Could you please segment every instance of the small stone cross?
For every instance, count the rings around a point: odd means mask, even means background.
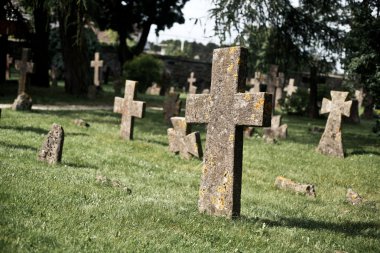
[[[135,101],[133,100],[136,94],[136,90],[135,90],[137,82],[133,81],[127,80],[125,85],[125,89],[124,98],[115,97],[114,104],[114,113],[122,113],[121,128],[120,134],[122,138],[128,140],[132,140],[133,138],[134,121],[134,117],[143,118],[145,110],[145,102],[139,101]]]
[[[18,94],[23,94],[21,93],[25,92],[26,79],[27,73],[33,73],[33,62],[29,62],[27,61],[28,59],[29,49],[27,48],[23,48],[22,51],[22,56],[21,60],[16,60],[15,64],[15,68],[20,71],[20,77],[19,81]]]
[[[297,91],[298,87],[294,85],[295,81],[295,79],[291,79],[293,78],[289,79],[289,82],[288,87],[287,85],[284,89],[285,92],[286,90],[287,96],[290,96]]]
[[[199,132],[195,132],[191,133],[190,126],[188,126],[184,117],[171,117],[171,121],[174,127],[167,130],[169,142],[169,151],[180,154],[180,156],[186,159],[190,159],[192,155],[198,158],[202,158],[202,150],[201,141],[200,137]]]
[[[272,95],[265,93],[244,93],[247,67],[247,49],[239,47],[215,49],[213,54],[212,77],[210,94],[188,95],[186,103],[186,123],[207,123],[205,156],[198,202],[199,211],[218,216],[234,217],[240,215],[240,203],[242,172],[243,126],[269,126],[271,117],[271,107]]]
[[[263,129],[263,133],[264,139],[268,142],[273,142],[275,138],[276,139],[283,139],[287,138],[287,124],[285,124],[281,125],[281,115],[275,115],[277,116],[272,116],[271,123],[271,127],[269,128],[265,128]]]
[[[341,113],[347,117],[351,116],[350,115],[350,110],[352,101],[345,101],[348,94],[348,92],[331,91],[331,95],[332,99],[331,101],[323,97],[322,103],[321,114],[330,113],[327,120],[326,126],[321,138],[318,146],[317,151],[323,154],[331,156],[339,157],[344,158],[344,153],[342,141],[341,124]]]
[[[96,86],[100,86],[99,74],[99,70],[103,65],[103,60],[100,60],[99,53],[100,52],[95,52],[95,59],[91,61],[91,67],[95,68],[94,69],[94,85]]]
[[[12,64],[13,60],[12,56],[11,58],[9,54],[6,54],[6,71],[5,76],[6,80],[9,80],[10,78],[10,65]]]
[[[178,116],[179,116],[181,108],[182,103],[180,99],[179,100],[180,94],[178,93],[173,93],[170,93],[165,96],[165,100],[163,105],[164,117],[165,120],[169,125],[171,121],[171,117]]]
[[[146,90],[146,94],[153,95],[160,95],[161,88],[160,85],[159,87],[157,83],[153,83],[153,85],[147,88],[149,89]]]
[[[190,76],[187,80],[189,84],[189,94],[194,94],[196,93],[197,87],[193,85],[196,81],[196,78],[194,78],[194,72],[191,72]]]

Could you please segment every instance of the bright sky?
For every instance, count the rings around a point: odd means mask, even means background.
[[[210,19],[208,11],[212,8],[211,0],[189,0],[185,5],[182,11],[184,12],[185,23],[181,25],[175,23],[172,28],[160,32],[158,38],[155,34],[155,26],[152,26],[150,33],[148,37],[148,41],[158,43],[164,40],[172,39],[185,40],[192,42],[195,41],[199,43],[207,44],[209,42],[213,42],[219,44],[219,39],[214,35],[213,28],[214,24],[214,20]],[[195,21],[198,17],[198,21],[195,25]]]

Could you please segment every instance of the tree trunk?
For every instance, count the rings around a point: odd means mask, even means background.
[[[122,75],[123,69],[123,65],[124,63],[127,59],[127,53],[128,49],[126,43],[126,33],[125,33],[123,28],[121,27],[118,32],[119,38],[118,55],[119,60],[120,64],[120,75]]]
[[[312,118],[318,118],[319,115],[318,111],[317,98],[317,88],[318,74],[318,70],[316,66],[312,66],[310,69],[310,83],[309,106],[309,117]]]
[[[43,6],[43,0],[42,3],[38,4],[33,12],[35,29],[36,31],[35,35],[33,39],[33,61],[35,65],[34,70],[32,77],[32,85],[40,87],[49,87],[49,54],[48,50],[49,42],[49,20],[47,10]]]
[[[60,25],[59,28],[62,47],[62,51],[64,66],[65,92],[71,94],[78,96],[87,96],[88,87],[91,83],[89,64],[89,62],[86,51],[87,49],[86,43],[83,37],[77,38],[78,31],[83,27],[78,27],[77,18],[75,10],[77,9],[74,3],[69,13],[59,13],[59,21]]]
[[[373,112],[374,104],[374,100],[372,96],[370,94],[366,93],[363,103],[364,107],[364,111],[362,115],[362,118],[365,119],[373,119],[374,117],[374,110]]]
[[[5,83],[5,79],[6,63],[7,46],[8,40],[8,36],[4,35],[1,35],[0,38],[0,84],[1,84]]]

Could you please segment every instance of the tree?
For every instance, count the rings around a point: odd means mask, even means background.
[[[247,45],[246,38],[258,31],[262,33],[272,29],[272,33],[267,36],[275,36],[269,43],[267,49],[273,50],[271,54],[266,53],[260,55],[267,65],[275,63],[281,65],[281,62],[286,67],[286,59],[300,59],[295,61],[301,62],[308,66],[311,74],[310,81],[310,93],[309,116],[314,117],[318,116],[318,109],[316,101],[317,91],[317,77],[321,64],[325,69],[325,62],[332,66],[337,57],[334,55],[340,53],[341,41],[344,34],[339,25],[341,21],[342,9],[339,1],[333,1],[319,0],[315,1],[305,0],[299,0],[299,6],[295,6],[288,0],[283,1],[265,0],[255,0],[251,1],[239,0],[214,0],[215,7],[211,12],[216,19],[215,32],[224,41],[226,34],[230,34],[233,30],[237,31],[238,35],[236,39],[236,44]],[[254,45],[257,48],[262,48],[256,41]],[[269,58],[273,62],[266,62]],[[251,37],[251,42],[255,39]],[[266,59],[269,55],[273,55]],[[295,58],[293,53],[296,53]]]
[[[94,9],[92,16],[102,30],[109,29],[117,31],[119,38],[118,54],[120,63],[122,64],[126,61],[143,52],[151,27],[154,23],[157,26],[156,33],[166,28],[170,28],[174,23],[184,23],[182,9],[188,0],[108,0],[97,0],[98,7]],[[138,37],[133,45],[126,44],[126,39],[134,40]]]
[[[380,2],[375,0],[369,0],[361,1],[349,0],[348,9],[350,19],[347,20],[350,30],[347,35],[345,43],[346,53],[345,65],[349,74],[358,77],[359,81],[363,86],[363,90],[366,94],[364,115],[365,118],[373,118],[373,107],[375,103],[380,105],[380,42],[378,38],[380,37]]]

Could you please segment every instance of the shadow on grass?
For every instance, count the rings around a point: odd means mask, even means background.
[[[379,238],[380,232],[380,224],[373,222],[354,222],[334,223],[330,222],[296,218],[280,217],[279,220],[273,220],[262,218],[250,218],[246,217],[242,220],[247,220],[252,223],[264,223],[269,226],[276,227],[280,227],[299,228],[311,230],[327,230],[338,233],[345,234],[351,236],[360,236],[367,237],[375,239]]]
[[[69,168],[78,169],[93,169],[97,170],[99,167],[95,165],[83,162],[62,162],[61,165],[71,167]]]
[[[85,133],[76,132],[72,133],[69,132],[64,134],[67,136],[89,136],[89,134]]]
[[[28,127],[22,127],[0,126],[0,129],[9,130],[21,131],[26,132],[24,131],[33,132],[40,135],[43,134],[47,134],[48,132],[48,130],[41,128],[32,127],[26,126]]]
[[[30,146],[24,145],[20,145],[22,144],[16,145],[12,144],[1,141],[0,142],[0,146],[4,146],[11,149],[29,150],[32,151],[37,152],[37,148]]]
[[[380,152],[374,151],[368,151],[361,149],[356,149],[358,150],[354,150],[350,152],[347,152],[347,156],[356,155],[373,155],[380,156]]]

